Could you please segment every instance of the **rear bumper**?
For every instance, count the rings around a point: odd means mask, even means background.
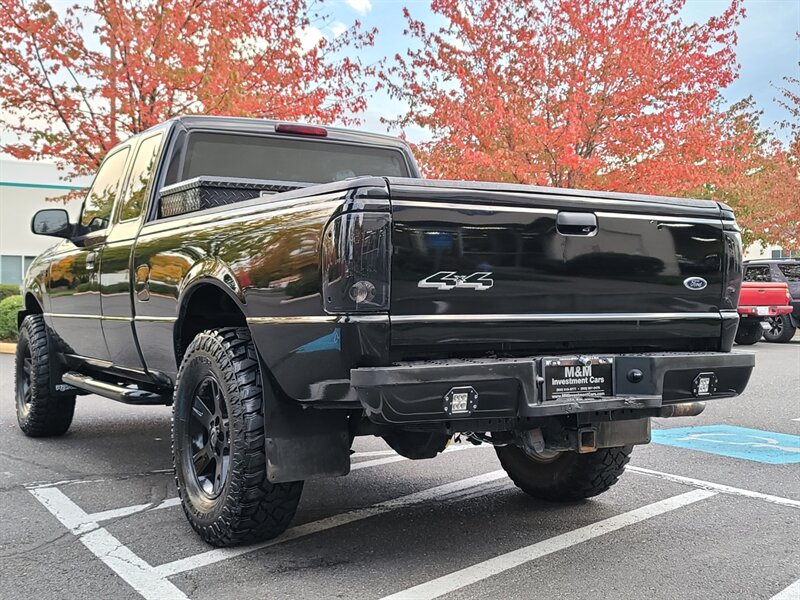
[[[748,318],[766,318],[784,314],[789,314],[793,312],[793,307],[789,305],[783,306],[742,306],[738,307],[738,311],[741,317]]]
[[[666,404],[696,399],[705,400],[737,396],[745,389],[755,363],[754,354],[742,352],[607,354],[602,358],[613,358],[614,395],[602,397],[569,396],[546,400],[543,395],[542,363],[547,357],[535,357],[504,359],[461,359],[399,363],[389,367],[359,368],[351,370],[351,382],[368,417],[376,423],[393,424],[447,423],[449,428],[458,429],[457,422],[472,423],[479,421],[486,431],[507,428],[510,422],[535,418],[602,411],[656,409]],[[698,375],[711,372],[716,378],[715,392],[697,397],[692,389]],[[471,388],[467,410],[457,414],[452,411],[452,388]],[[627,377],[632,370],[641,371],[641,380],[634,383]]]

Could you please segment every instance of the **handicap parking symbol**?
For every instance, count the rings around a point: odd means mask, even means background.
[[[800,436],[725,425],[704,426],[653,430],[651,440],[655,443],[769,464],[779,464],[800,463]]]

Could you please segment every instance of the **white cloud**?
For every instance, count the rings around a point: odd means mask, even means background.
[[[325,36],[319,28],[313,26],[303,29],[299,29],[296,31],[296,35],[300,43],[300,53],[305,54],[312,50]]]
[[[346,0],[347,5],[361,15],[365,15],[372,9],[372,5],[371,0]]]
[[[345,24],[340,21],[335,21],[329,27],[335,38],[344,33],[348,28]]]

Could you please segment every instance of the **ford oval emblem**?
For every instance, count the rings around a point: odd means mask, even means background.
[[[689,277],[684,280],[683,285],[688,289],[697,291],[705,289],[707,286],[707,282],[704,278],[700,277]]]

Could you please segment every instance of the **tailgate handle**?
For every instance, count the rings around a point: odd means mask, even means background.
[[[557,216],[557,231],[563,235],[584,236],[590,236],[596,234],[598,228],[596,215],[594,213],[582,212],[559,212]]]

